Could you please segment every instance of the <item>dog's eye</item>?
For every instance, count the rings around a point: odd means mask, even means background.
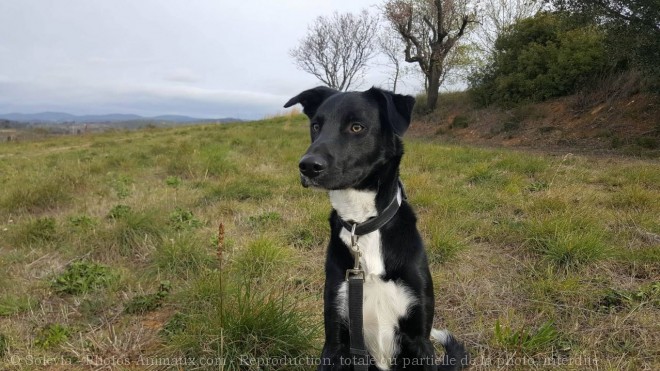
[[[311,128],[313,132],[317,132],[320,131],[321,127],[320,124],[316,123],[313,123],[311,126]]]
[[[350,127],[350,131],[353,133],[358,133],[365,129],[365,127],[359,123],[352,123]]]

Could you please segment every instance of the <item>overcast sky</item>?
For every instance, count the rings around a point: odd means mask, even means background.
[[[283,111],[282,104],[300,91],[320,84],[315,78],[295,67],[288,53],[306,33],[308,24],[320,15],[330,15],[334,10],[355,12],[382,3],[376,0],[62,0],[0,0],[0,113],[21,112],[61,111],[76,114],[130,113],[144,115],[181,114],[202,117],[235,117],[252,120]],[[387,77],[382,67],[373,63],[362,89],[373,85],[387,87]],[[414,92],[419,89],[411,82],[403,91]]]

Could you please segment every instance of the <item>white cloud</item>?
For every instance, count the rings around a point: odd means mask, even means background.
[[[168,73],[164,76],[164,80],[169,81],[183,83],[194,83],[200,81],[201,77],[190,69],[186,68],[177,68]]]
[[[301,90],[321,84],[311,76],[295,68],[287,52],[305,35],[308,22],[334,11],[357,11],[380,1],[376,0],[321,0],[315,1],[293,0],[256,0],[239,2],[219,0],[140,0],[70,0],[59,2],[36,0],[0,1],[0,112],[21,110],[26,111],[60,110],[72,113],[111,113],[165,114],[174,113],[191,115],[238,116],[245,118],[258,118],[281,110],[284,102]],[[385,78],[377,71],[369,74],[363,87],[384,84]]]

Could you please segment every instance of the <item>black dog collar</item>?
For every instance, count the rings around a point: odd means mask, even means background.
[[[397,191],[391,201],[382,213],[361,223],[354,223],[348,222],[340,218],[339,219],[344,228],[351,232],[352,232],[355,225],[354,235],[361,236],[378,230],[391,220],[397,212],[402,202],[406,198],[401,181],[399,181]]]

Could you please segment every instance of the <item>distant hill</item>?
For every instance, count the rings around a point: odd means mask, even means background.
[[[200,118],[178,115],[162,115],[154,117],[146,117],[133,114],[116,114],[94,115],[75,115],[59,112],[43,112],[31,114],[15,113],[0,114],[0,120],[7,120],[20,122],[43,123],[63,123],[67,122],[84,123],[108,123],[133,121],[156,122],[180,123],[203,122],[237,122],[243,120],[232,118]]]

